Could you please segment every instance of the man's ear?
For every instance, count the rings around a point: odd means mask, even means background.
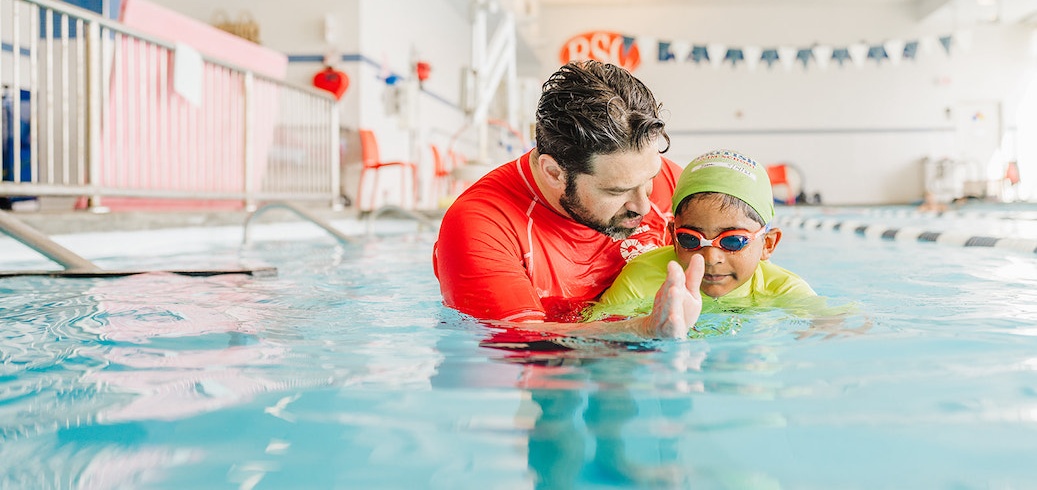
[[[565,178],[565,172],[555,159],[551,155],[540,154],[537,159],[537,163],[545,180],[546,184],[553,188],[564,190],[566,185]]]
[[[782,236],[782,232],[780,228],[774,227],[763,236],[764,242],[764,249],[760,260],[768,260],[776,248]]]

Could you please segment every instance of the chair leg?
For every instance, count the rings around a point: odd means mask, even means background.
[[[400,202],[401,208],[406,209],[412,209],[413,206],[407,207],[408,201],[404,194],[406,190],[406,166],[400,166]],[[410,197],[410,202],[413,202],[414,195],[412,190]]]
[[[418,166],[416,165],[411,167],[411,209],[418,209]]]
[[[379,175],[380,173],[377,169],[374,173],[374,179],[372,192],[372,196],[369,210],[374,210],[376,206],[377,202],[379,188],[378,185]]]

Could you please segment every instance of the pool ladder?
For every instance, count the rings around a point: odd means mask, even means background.
[[[0,228],[8,235],[39,253],[63,266],[67,271],[97,272],[102,270],[91,262],[68,249],[58,244],[42,233],[29,226],[6,211],[0,211]]]
[[[28,275],[60,277],[117,277],[157,271],[143,270],[105,270],[52,240],[47,236],[16,218],[9,212],[0,210],[0,231],[31,248],[42,255],[64,267],[64,271],[46,270],[32,270],[0,271],[0,277],[24,276]],[[208,276],[224,274],[246,274],[259,277],[276,276],[276,268],[265,266],[253,267],[218,269],[202,269],[168,270],[161,271],[190,276]]]
[[[273,209],[284,209],[318,226],[326,231],[341,243],[346,244],[355,243],[356,239],[344,234],[322,218],[298,206],[285,202],[270,202],[258,208],[249,215],[244,224],[243,237],[243,243],[248,245],[251,241],[250,225],[260,216]]]
[[[267,212],[274,209],[281,209],[289,211],[301,218],[308,221],[322,228],[342,244],[355,244],[362,240],[354,236],[350,236],[343,233],[326,220],[303,208],[287,202],[272,202],[263,205],[251,213],[244,223],[243,244],[249,244],[251,240],[250,226],[254,221]],[[368,222],[369,226],[373,221],[385,215],[400,215],[416,221],[420,228],[426,228],[435,229],[437,225],[433,220],[418,213],[395,206],[387,205],[373,211],[361,212],[360,217]]]

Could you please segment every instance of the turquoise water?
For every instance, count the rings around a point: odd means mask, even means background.
[[[277,279],[227,275],[200,279],[155,273],[116,279],[11,278],[0,281],[0,488],[400,488],[520,488],[873,489],[877,488],[1004,489],[1037,488],[1037,262],[1032,254],[921,243],[884,242],[826,230],[788,230],[773,261],[799,273],[834,302],[857,302],[861,311],[835,326],[816,325],[775,312],[741,318],[737,333],[698,340],[650,342],[636,346],[598,341],[564,353],[534,356],[479,346],[491,330],[442,307],[429,259],[434,236],[426,233],[383,236],[361,245],[342,246],[328,240],[263,241],[247,248],[220,247],[201,253],[103,260],[105,267],[172,267],[245,261],[278,267]]]

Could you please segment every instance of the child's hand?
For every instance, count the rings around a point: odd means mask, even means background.
[[[665,282],[656,294],[652,314],[647,318],[646,333],[649,337],[661,338],[686,338],[690,329],[696,322],[701,312],[702,302],[700,286],[704,271],[704,262],[701,255],[695,254],[691,258],[688,268],[683,271],[677,262],[669,262]]]

